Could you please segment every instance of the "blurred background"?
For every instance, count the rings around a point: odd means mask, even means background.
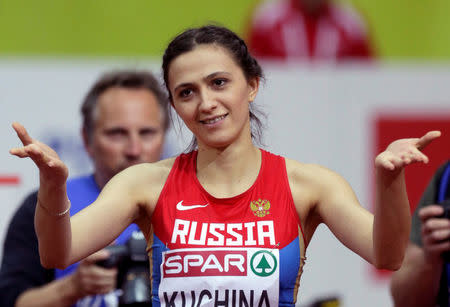
[[[10,126],[13,121],[23,122],[33,136],[53,146],[69,165],[71,176],[86,173],[91,169],[81,144],[79,106],[88,89],[101,73],[116,68],[148,68],[160,76],[161,57],[168,42],[183,29],[212,22],[227,26],[245,39],[265,70],[266,80],[256,101],[268,115],[265,143],[268,150],[304,162],[319,163],[342,174],[352,185],[361,203],[371,211],[373,201],[373,158],[391,141],[399,137],[416,137],[430,129],[442,129],[443,137],[426,150],[432,161],[426,166],[413,166],[407,172],[407,183],[413,210],[428,180],[438,165],[450,158],[450,2],[442,0],[418,1],[357,0],[349,1],[302,0],[154,1],[104,1],[1,0],[0,5],[0,183],[0,242],[2,242],[10,218],[25,195],[39,184],[37,172],[30,161],[24,161],[10,156],[7,151],[19,143]],[[320,226],[310,245],[299,292],[298,306],[304,306],[322,298],[338,298],[341,306],[392,306],[388,289],[389,273],[377,271],[338,242],[326,227]],[[175,155],[184,149],[190,139],[189,133],[176,124],[169,135],[164,156]]]

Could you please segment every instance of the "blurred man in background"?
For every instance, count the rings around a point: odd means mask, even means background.
[[[147,162],[155,162],[161,158],[165,136],[169,123],[167,110],[165,106],[166,95],[156,78],[150,72],[138,71],[118,71],[104,74],[93,86],[88,93],[82,105],[81,110],[83,120],[82,133],[85,148],[93,163],[94,170],[92,175],[69,179],[67,186],[69,198],[71,202],[71,216],[95,200],[103,187],[115,174],[132,165]],[[71,266],[64,270],[48,270],[43,268],[40,263],[37,240],[34,229],[34,213],[37,200],[37,191],[28,196],[15,213],[9,226],[4,244],[2,264],[0,274],[0,307],[40,306],[107,306],[118,306],[117,279],[118,269],[101,267],[97,263],[108,258],[111,254],[106,250],[102,250]],[[118,237],[116,244],[125,244],[130,237],[138,231],[137,226],[133,224]]]
[[[405,258],[401,268],[392,275],[391,286],[391,292],[395,306],[401,307],[406,306],[410,307],[443,306],[448,307],[450,300],[450,217],[450,184],[450,161],[446,161],[435,173],[428,185],[413,216],[410,238],[410,243],[406,251]]]
[[[248,37],[248,44],[251,51],[256,57],[280,60],[309,60],[338,61],[352,59],[368,59],[373,57],[373,51],[364,20],[355,10],[348,5],[337,4],[331,0],[276,0],[272,2],[265,3],[255,11],[250,26]]]

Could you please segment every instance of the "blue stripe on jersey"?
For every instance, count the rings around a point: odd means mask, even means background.
[[[159,295],[158,294],[161,275],[160,267],[162,262],[162,253],[169,250],[157,236],[153,233],[152,255],[151,259],[152,263],[152,268],[153,272],[151,272],[152,276],[152,307],[160,307]]]
[[[279,306],[295,306],[291,302],[295,301],[296,298],[293,297],[296,292],[296,282],[298,275],[300,267],[300,246],[299,239],[297,236],[293,241],[279,251],[280,255],[280,287]]]

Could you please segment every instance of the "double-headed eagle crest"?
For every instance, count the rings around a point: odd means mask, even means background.
[[[250,203],[250,207],[253,212],[255,216],[262,217],[263,217],[269,214],[270,204],[271,203],[267,200],[263,200],[259,199],[255,201],[253,201]]]

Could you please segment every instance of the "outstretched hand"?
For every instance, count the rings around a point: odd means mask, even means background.
[[[23,145],[22,147],[9,149],[11,154],[21,158],[28,158],[32,159],[40,171],[40,178],[57,184],[65,182],[68,176],[68,168],[60,159],[55,151],[45,144],[32,138],[28,133],[24,126],[16,122],[12,124],[12,126]]]
[[[427,163],[429,160],[427,156],[421,152],[426,146],[441,135],[441,131],[430,131],[420,138],[399,139],[391,143],[386,149],[386,150],[378,155],[375,160],[375,167],[385,169],[390,171],[399,170],[412,163],[418,162]]]

